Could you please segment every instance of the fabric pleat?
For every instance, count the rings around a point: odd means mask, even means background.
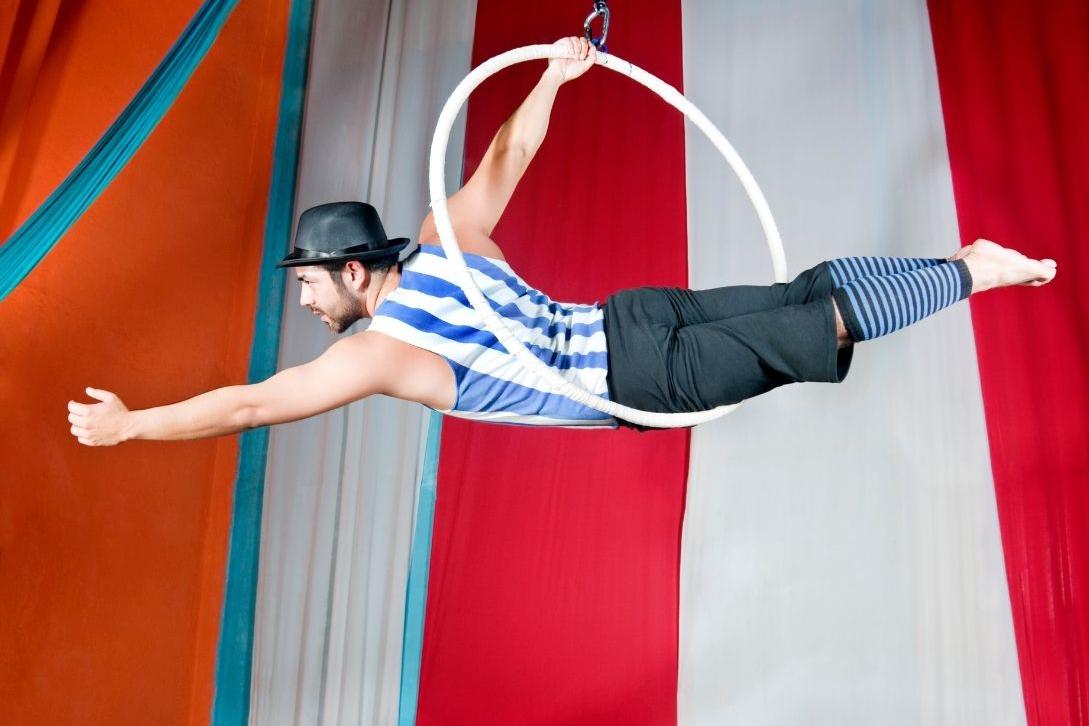
[[[4,299],[33,269],[121,171],[165,115],[215,40],[239,0],[206,0],[174,45],[130,103],[68,176],[0,248],[0,300]]]
[[[425,452],[432,418],[424,406],[375,395],[328,413],[270,429],[255,625],[251,722],[269,726],[395,724],[402,706],[410,712],[418,667],[430,532],[428,511],[435,493],[423,473],[435,464]],[[295,217],[308,207],[329,201],[362,200],[376,205],[389,232],[414,238],[427,209],[426,159],[434,121],[446,96],[468,71],[475,0],[452,0],[440,4],[425,0],[324,0],[316,7]],[[285,289],[279,368],[297,365],[320,355],[331,343],[328,330],[300,305],[298,281],[288,274],[278,280]],[[448,184],[461,181],[462,124],[452,134]]]
[[[1019,657],[1026,713],[1030,724],[1089,724],[1089,486],[1089,309],[1084,280],[1089,268],[1085,242],[1089,235],[1089,28],[1089,4],[1082,0],[931,0],[929,6],[961,238],[965,245],[982,236],[1036,258],[1052,258],[1058,262],[1056,279],[1042,288],[1015,287],[973,296],[971,303],[981,385],[991,443],[991,459]]]

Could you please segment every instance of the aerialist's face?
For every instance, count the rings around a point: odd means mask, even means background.
[[[300,267],[297,274],[301,284],[300,305],[308,308],[324,322],[335,335],[344,331],[365,315],[360,294],[355,289],[357,281],[355,271],[335,272],[331,273],[319,267]],[[345,281],[345,276],[349,276],[351,281]],[[358,274],[364,274],[361,267]]]

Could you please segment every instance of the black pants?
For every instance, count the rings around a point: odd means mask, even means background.
[[[609,297],[603,306],[609,359],[608,388],[611,399],[626,406],[654,412],[692,412],[735,403],[788,383],[803,381],[840,382],[845,378],[851,362],[852,346],[837,350],[835,315],[831,297],[833,282],[826,262],[799,274],[793,281],[765,286],[730,286],[704,290],[663,287],[646,287],[622,290]],[[621,421],[622,426],[643,430],[648,428]]]

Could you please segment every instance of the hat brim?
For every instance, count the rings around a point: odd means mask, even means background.
[[[336,253],[320,252],[302,249],[295,249],[275,266],[280,268],[318,265],[328,263],[354,260],[365,261],[389,257],[397,254],[411,243],[410,238],[397,238],[388,241],[392,244],[378,250]]]

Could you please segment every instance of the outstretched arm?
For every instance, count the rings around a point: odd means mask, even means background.
[[[579,60],[551,60],[541,79],[519,107],[497,131],[473,176],[447,203],[455,229],[460,233],[490,235],[501,217],[516,187],[545,138],[552,108],[558,90],[561,85],[582,75],[595,63],[596,49],[584,38],[572,37],[563,39],[554,44],[578,55]],[[433,239],[436,235],[433,217],[429,213],[421,231],[420,240]]]
[[[88,395],[99,400],[97,404],[68,403],[71,432],[83,444],[91,446],[114,445],[130,439],[169,440],[205,438],[231,434],[248,429],[306,418],[381,391],[375,366],[368,365],[368,340],[363,333],[336,342],[321,356],[306,364],[281,371],[260,383],[219,388],[175,404],[141,410],[129,411],[114,393],[87,388]]]

